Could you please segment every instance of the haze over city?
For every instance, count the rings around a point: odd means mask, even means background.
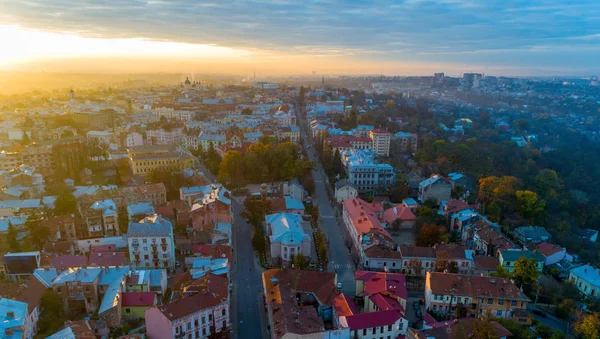
[[[76,3],[58,0],[6,1],[0,14],[0,42],[4,47],[0,57],[0,70],[71,72],[191,72],[234,74],[308,74],[314,71],[320,74],[362,74],[421,75],[439,71],[456,75],[468,71],[497,75],[590,75],[599,71],[600,47],[600,11],[595,1],[492,1],[458,0],[426,1],[422,0],[390,1],[319,1],[304,3],[283,0],[230,2],[160,1],[121,2],[117,1],[80,1]]]

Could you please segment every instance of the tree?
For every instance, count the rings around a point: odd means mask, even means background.
[[[245,108],[241,111],[241,114],[246,115],[251,115],[253,112],[251,108],[247,107]]]
[[[260,253],[264,253],[266,250],[266,242],[264,234],[258,230],[255,230],[254,234],[252,238],[252,245],[254,250]]]
[[[600,337],[600,314],[598,313],[585,314],[587,315],[580,314],[580,315],[574,325],[575,333],[584,338],[585,339],[596,339]]]
[[[50,229],[44,225],[41,224],[39,219],[35,220],[27,220],[26,227],[29,233],[28,237],[28,241],[32,249],[38,249],[42,248],[45,243],[49,240],[50,236]]]
[[[493,272],[489,275],[502,278],[510,278],[511,276],[509,272],[501,265],[500,265],[496,268],[496,272]]]
[[[77,202],[75,197],[72,193],[65,189],[59,193],[55,202],[54,215],[74,214],[77,210]]]
[[[41,299],[40,304],[41,313],[37,324],[38,328],[37,336],[44,338],[58,331],[67,319],[65,313],[62,301],[53,291],[52,289],[47,289],[44,293]]]
[[[518,213],[523,217],[527,219],[532,220],[543,212],[545,207],[545,200],[539,200],[536,193],[528,190],[518,190],[515,194],[517,199]]]
[[[334,153],[333,159],[332,162],[332,170],[335,176],[336,175],[340,174],[344,171],[343,170],[341,159],[341,156],[339,150],[340,149],[336,149]]]
[[[540,274],[537,267],[537,262],[533,259],[527,259],[522,256],[514,263],[514,270],[512,271],[512,275],[514,279],[517,286],[523,286],[524,289],[529,290],[533,290],[533,285],[537,283],[537,280]]]
[[[305,256],[301,253],[299,253],[295,255],[293,259],[293,263],[295,268],[302,269],[306,268],[307,264]]]
[[[487,317],[483,317],[481,318],[476,318],[473,322],[473,332],[478,339],[494,339],[498,337],[494,328],[492,325],[491,320]]]
[[[396,203],[400,203],[401,201],[409,196],[409,187],[404,184],[400,184],[395,186],[390,190],[390,201]]]
[[[238,183],[243,180],[244,174],[244,165],[243,156],[239,151],[231,150],[226,153],[221,162],[219,166],[219,170],[218,175],[219,182],[226,183]]]
[[[422,271],[422,261],[416,258],[411,258],[407,263],[405,268],[406,274],[411,275],[420,276]]]
[[[10,253],[11,252],[20,252],[21,248],[20,244],[17,239],[18,232],[17,231],[9,220],[8,224],[7,241]]]
[[[534,179],[534,183],[536,191],[543,197],[554,196],[559,188],[559,180],[558,175],[555,170],[547,169],[543,169],[536,175]]]
[[[315,182],[313,177],[311,173],[310,172],[306,174],[305,174],[302,180],[302,185],[309,195],[312,195],[314,192],[315,186]]]
[[[417,246],[430,247],[440,243],[444,240],[445,234],[444,230],[439,226],[431,224],[424,224],[420,229],[418,235],[417,233],[416,242]]]

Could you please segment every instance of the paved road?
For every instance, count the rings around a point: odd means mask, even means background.
[[[532,314],[534,319],[541,323],[550,327],[556,330],[560,330],[564,333],[569,330],[569,326],[567,322],[547,312],[544,314],[548,315],[546,317],[542,317],[536,314],[532,313],[534,306],[528,306],[527,309]]]
[[[338,273],[338,282],[342,282],[342,292],[351,296],[355,295],[354,269],[354,265],[347,247],[345,246],[344,237],[346,230],[338,223],[325,189],[326,182],[327,178],[313,151],[313,147],[307,151],[309,157],[315,164],[312,172],[315,183],[315,191],[313,195],[313,204],[318,206],[320,216],[321,228],[329,241],[329,259],[328,271]],[[307,146],[308,141],[304,123],[302,125],[303,138],[305,141],[305,146]]]
[[[253,251],[251,242],[252,234],[252,228],[240,215],[243,208],[234,198],[233,202],[234,222],[232,229],[233,259],[231,274],[231,279],[233,286],[233,290],[231,296],[231,310],[232,338],[263,338],[265,333],[266,323],[261,323],[260,312],[261,305],[257,301],[262,293],[262,281],[261,274],[263,270],[259,265],[258,259]],[[203,171],[206,177],[212,182],[216,182],[214,176],[196,159],[196,166],[199,170]]]

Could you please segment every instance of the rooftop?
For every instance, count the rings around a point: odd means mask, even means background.
[[[466,338],[468,335],[473,333],[474,323],[478,319],[470,318],[464,318],[458,320],[448,321],[444,323],[439,323],[441,326],[426,330],[418,331],[410,330],[414,335],[415,339],[459,339]],[[498,338],[502,337],[508,337],[512,336],[512,333],[495,321],[491,321],[491,326],[494,332],[493,336]],[[476,339],[480,339],[477,335],[469,338]]]
[[[125,307],[148,306],[152,306],[155,304],[156,294],[155,292],[123,292],[122,295],[122,306]]]
[[[173,235],[173,228],[171,222],[164,218],[156,214],[150,217],[150,216],[143,219],[138,223],[130,223],[127,234],[130,237],[169,237]]]
[[[535,261],[542,262],[545,260],[541,253],[540,253],[536,251],[529,251],[509,250],[503,250],[505,251],[500,251],[500,254],[504,260],[505,261],[512,261],[512,262],[516,261],[522,257],[526,257],[524,258],[528,260],[530,259],[534,259]]]
[[[270,232],[270,238],[271,242],[282,242],[288,244],[299,244],[310,239],[309,237],[304,231],[302,227],[302,218],[299,214],[285,213],[278,213],[267,215],[265,219]]]
[[[509,279],[474,275],[469,275],[434,272],[427,272],[427,281],[433,293],[445,295],[457,295],[464,296],[497,298],[513,300],[529,300],[525,294]]]
[[[576,275],[590,284],[597,287],[600,287],[600,270],[590,265],[583,265],[578,267],[571,269],[570,273]]]

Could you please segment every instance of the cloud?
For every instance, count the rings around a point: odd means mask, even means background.
[[[263,0],[231,1],[159,0],[82,0],[75,2],[68,0],[4,0],[0,22],[52,32],[68,32],[96,38],[139,38],[199,44],[205,44],[284,54],[298,53],[308,56],[337,56],[344,57],[376,55],[383,60],[420,61],[435,63],[457,62],[499,66],[509,63],[516,68],[532,64],[533,57],[536,67],[593,68],[600,57],[600,52],[596,47],[600,30],[600,3],[595,0],[577,0],[566,2],[562,0],[407,0],[395,1],[381,0],[329,1]],[[586,53],[575,58],[564,57],[569,53],[575,54]]]

